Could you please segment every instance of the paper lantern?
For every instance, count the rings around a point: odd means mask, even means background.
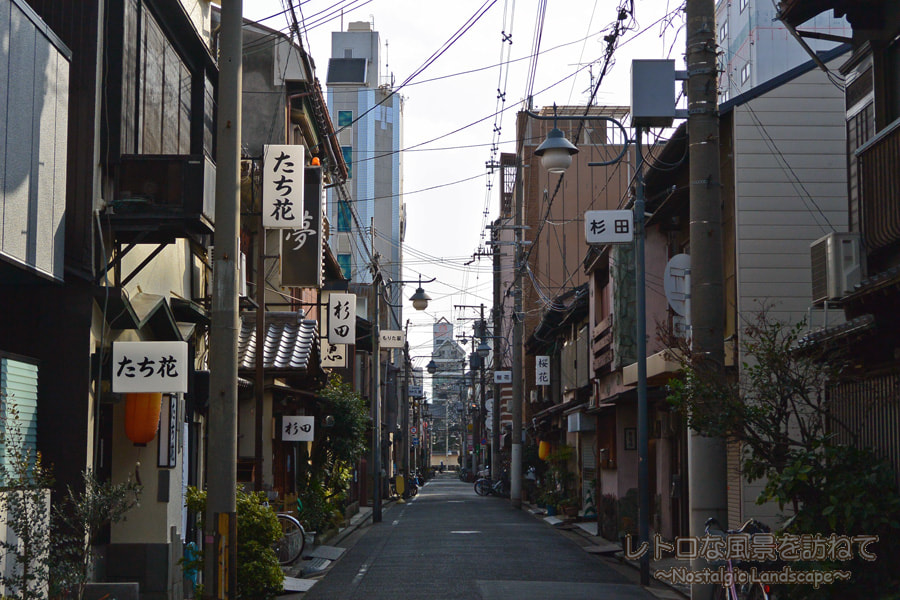
[[[546,460],[550,453],[550,443],[545,441],[540,441],[538,451],[538,455],[541,460]]]
[[[128,438],[136,445],[144,445],[151,441],[155,438],[159,422],[161,407],[162,393],[127,393],[126,397],[125,412],[125,431]]]

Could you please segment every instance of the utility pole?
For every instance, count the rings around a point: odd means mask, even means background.
[[[409,466],[410,443],[409,400],[409,391],[410,363],[409,346],[408,342],[404,342],[403,355],[404,372],[400,403],[402,412],[401,419],[401,446],[403,454],[401,458],[401,469],[405,484],[404,495],[408,495],[410,475]]]
[[[372,340],[372,368],[373,431],[373,523],[380,523],[382,519],[382,480],[381,431],[382,417],[381,394],[380,353],[380,316],[378,287],[380,283],[381,274],[376,255],[373,259],[372,297],[373,307]],[[372,246],[374,249],[374,221],[372,227]]]
[[[510,496],[512,507],[521,508],[522,477],[522,421],[523,399],[523,355],[522,350],[524,326],[522,308],[522,261],[524,170],[522,159],[522,147],[517,151],[517,165],[515,183],[515,202],[514,257],[514,278],[513,347],[512,368],[513,372],[512,393],[512,438],[511,443]]]
[[[493,399],[491,415],[492,431],[492,438],[491,443],[492,449],[491,464],[499,466],[501,461],[500,438],[500,418],[501,386],[496,383],[496,375],[492,390]],[[500,256],[498,248],[495,244],[492,248],[493,260],[493,291],[494,305],[491,313],[493,321],[493,340],[501,339],[499,303],[500,297]],[[501,358],[502,354],[497,352],[497,342],[494,341],[493,363],[495,371],[502,368],[504,362]],[[496,237],[497,228],[492,227],[492,238]],[[499,478],[499,470],[494,476]]]
[[[720,155],[719,121],[717,109],[717,54],[714,0],[686,0],[688,95],[688,126],[689,148],[691,276],[691,315],[692,355],[702,378],[720,378],[724,376],[724,295],[722,255]],[[689,430],[688,444],[690,536],[702,537],[706,518],[715,517],[722,523],[727,523],[726,466],[726,445],[723,439],[702,436]],[[692,585],[692,600],[706,600],[712,597],[713,585]],[[693,560],[692,568],[698,572],[708,565],[702,558]]]
[[[242,62],[242,0],[224,0],[221,11],[216,173],[216,241],[213,260],[213,292],[211,302],[210,351],[210,397],[208,421],[207,465],[214,468],[207,468],[207,504],[204,531],[204,598],[235,598],[237,593],[236,524],[237,400],[238,288],[237,284],[240,177]]]

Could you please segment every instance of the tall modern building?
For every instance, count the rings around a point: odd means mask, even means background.
[[[380,76],[380,38],[369,22],[350,22],[347,31],[332,33],[332,49],[327,72],[327,101],[340,146],[349,170],[348,188],[351,196],[345,199],[334,188],[328,191],[327,214],[331,227],[330,243],[346,276],[356,283],[371,283],[370,258],[365,248],[374,249],[386,279],[401,280],[402,252],[405,224],[404,206],[402,196],[402,163],[401,154],[403,98],[394,92],[389,78]],[[400,290],[397,286],[388,289],[394,296],[391,303],[400,304]]]
[[[784,24],[777,19],[777,10],[772,0],[718,0],[716,7],[717,41],[720,49],[719,104],[725,102],[810,60],[810,56]],[[803,37],[810,49],[817,52],[832,49],[840,43],[839,37],[848,42],[852,35],[852,30],[845,18],[835,18],[832,13],[822,13],[797,29],[825,38]]]

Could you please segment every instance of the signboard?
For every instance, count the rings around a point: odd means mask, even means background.
[[[327,338],[330,343],[337,344],[356,344],[356,338],[355,326],[356,322],[356,294],[333,293],[329,296],[327,322],[328,329]]]
[[[304,218],[304,188],[302,179],[305,166],[304,146],[300,145],[264,145],[264,153],[262,183],[262,210],[263,226],[268,229],[295,228],[300,226]]]
[[[314,437],[314,417],[310,416],[282,416],[282,441],[313,441]]]
[[[631,210],[599,210],[585,212],[585,239],[588,244],[619,244],[632,243],[634,234],[633,215]]]
[[[178,421],[178,403],[176,394],[165,394],[162,399],[158,435],[158,468],[175,468],[177,461]]]
[[[417,446],[419,445],[419,441],[418,437],[412,437],[411,439],[411,443],[413,446]]]
[[[324,315],[319,321],[319,348],[320,366],[323,368],[343,368],[347,366],[349,347],[345,344],[335,344],[328,341],[327,322],[327,315]],[[322,301],[327,306],[328,304],[329,294],[322,292]]]
[[[505,384],[512,383],[512,371],[507,370],[503,371],[494,371],[494,383],[499,384]]]
[[[165,342],[113,342],[113,351],[112,392],[117,393],[142,392],[187,392],[189,364],[188,359],[188,342],[167,341]]]
[[[424,398],[424,390],[422,384],[415,384],[409,386],[409,395],[414,398]]]
[[[383,348],[403,348],[405,341],[405,332],[401,330],[384,330],[380,332],[380,346]]]
[[[305,168],[304,179],[304,202],[301,216],[293,228],[279,230],[280,248],[280,273],[282,286],[322,288],[323,264],[322,218],[322,169],[318,167]]]
[[[414,435],[417,434],[418,429],[414,426],[411,426],[410,429],[410,434]]]
[[[550,383],[550,361],[549,356],[535,356],[536,380],[536,385],[541,386],[548,386]]]

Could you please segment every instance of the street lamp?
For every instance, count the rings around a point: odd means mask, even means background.
[[[476,349],[477,354],[483,359],[489,355],[491,348],[483,339],[479,344]]]
[[[435,374],[437,370],[437,366],[434,360],[432,358],[426,366],[426,369],[429,374],[433,375]]]
[[[421,276],[419,279],[419,286],[414,294],[410,298],[414,309],[421,311],[426,309],[431,298],[427,295],[422,287]],[[435,281],[433,279],[429,281]]]
[[[646,317],[644,236],[645,208],[642,145],[642,125],[636,125],[635,130],[636,135],[634,140],[637,157],[635,181],[634,222],[635,267],[636,281],[636,314],[638,425],[638,476],[639,508],[638,519],[640,543],[649,542],[649,472],[648,467],[649,449],[646,358]],[[550,172],[562,174],[567,169],[577,148],[566,140],[561,131],[554,126],[545,141],[536,149],[535,154],[542,157],[542,163]],[[618,127],[622,133],[624,142],[622,150],[616,158],[611,161],[596,163],[588,163],[588,167],[616,164],[625,154],[630,140],[622,124],[611,117],[582,115],[557,117],[555,104],[553,117],[539,115],[526,110],[526,114],[537,120],[554,120],[554,125],[558,119],[584,121],[604,120]],[[640,566],[642,585],[649,585],[649,556],[642,556]]]

